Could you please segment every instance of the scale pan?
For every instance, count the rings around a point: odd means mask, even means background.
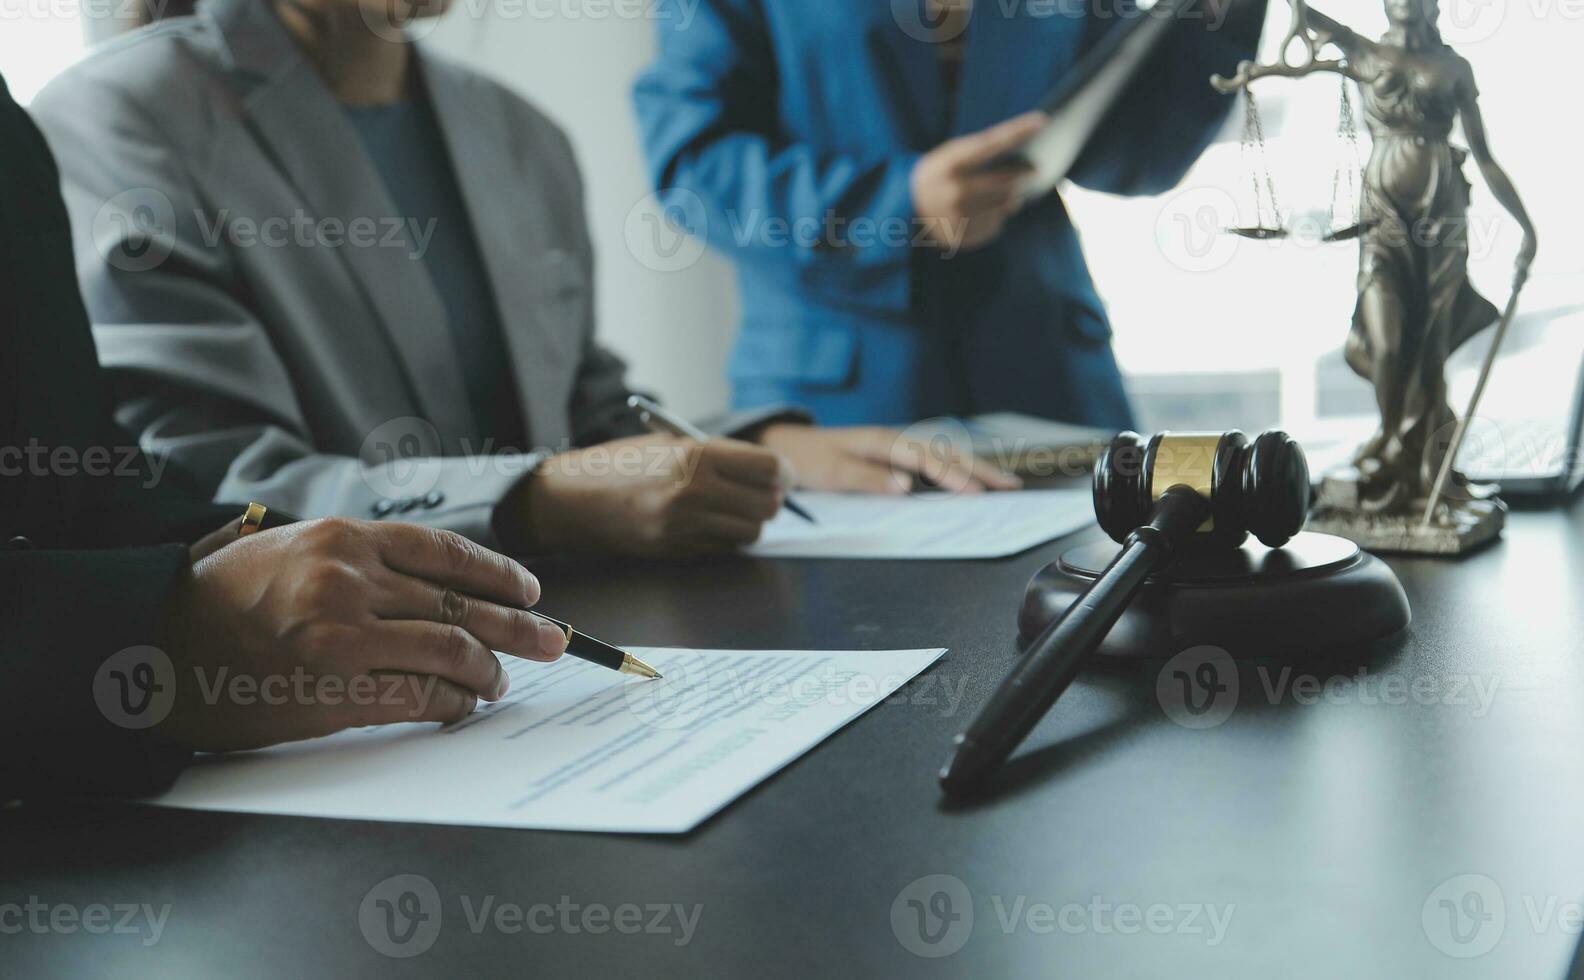
[[[1286,238],[1288,234],[1287,230],[1278,228],[1254,227],[1229,227],[1224,229],[1225,233],[1256,240],[1269,240]]]
[[[1363,224],[1355,224],[1355,225],[1330,232],[1323,237],[1323,241],[1329,243],[1350,241],[1358,238],[1366,228]]]

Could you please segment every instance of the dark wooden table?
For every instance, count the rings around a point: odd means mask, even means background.
[[[1231,716],[1208,729],[1180,726],[1162,709],[1154,668],[1087,672],[1033,735],[992,801],[964,809],[943,805],[934,777],[949,740],[1012,662],[1014,615],[1025,581],[1063,548],[1060,542],[1005,561],[960,563],[753,561],[612,568],[576,561],[539,566],[555,610],[613,640],[715,648],[951,648],[934,670],[688,835],[674,838],[572,834],[178,812],[126,804],[30,805],[0,814],[0,974],[77,976],[869,976],[1562,977],[1569,967],[1584,910],[1584,516],[1577,504],[1567,511],[1514,514],[1504,541],[1466,561],[1392,560],[1412,601],[1415,621],[1402,640],[1284,676],[1275,665],[1243,665]],[[372,888],[400,873],[427,878],[438,901],[439,931],[421,956],[391,959],[375,946],[406,952],[360,926],[359,910]],[[143,906],[170,909],[157,943],[139,913],[134,934],[49,924],[49,916]],[[529,916],[476,921],[485,903]],[[699,918],[686,936],[675,906]]]

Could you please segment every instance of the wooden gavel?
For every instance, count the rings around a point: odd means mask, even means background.
[[[1310,499],[1308,466],[1300,446],[1284,432],[1269,430],[1251,441],[1238,429],[1220,433],[1159,433],[1147,441],[1134,431],[1119,434],[1096,461],[1092,496],[1099,525],[1123,547],[1096,580],[1040,634],[955,744],[939,778],[946,792],[969,794],[1004,761],[1057,700],[1120,617],[1149,575],[1184,550],[1231,550],[1240,547],[1250,533],[1268,547],[1282,547],[1303,527]]]

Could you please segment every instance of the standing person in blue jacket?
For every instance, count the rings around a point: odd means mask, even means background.
[[[636,83],[636,105],[652,176],[670,213],[736,262],[745,310],[729,373],[738,407],[790,402],[812,410],[824,423],[899,423],[934,415],[1013,411],[1095,426],[1126,427],[1132,415],[1109,344],[1110,327],[1059,194],[1021,202],[1017,171],[986,174],[980,165],[1030,137],[1043,120],[1033,109],[1119,16],[1138,15],[1130,0],[979,0],[897,0],[861,3],[832,0],[695,0],[663,0],[658,60]],[[1086,148],[1071,177],[1086,187],[1113,193],[1161,193],[1174,184],[1217,132],[1231,103],[1211,90],[1206,79],[1252,56],[1263,19],[1264,0],[1212,0],[1185,13]]]

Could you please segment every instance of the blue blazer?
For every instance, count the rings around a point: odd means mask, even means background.
[[[965,58],[955,100],[949,102],[935,47],[916,30],[924,0],[660,0],[658,60],[638,79],[634,98],[651,174],[669,216],[734,260],[745,310],[729,368],[736,405],[798,403],[828,424],[903,423],[924,417],[1008,410],[1103,427],[1131,425],[1131,413],[1110,348],[1110,330],[1063,202],[1055,192],[1024,208],[989,247],[948,258],[915,243],[909,176],[919,155],[950,137],[973,132],[1035,107],[1116,17],[1102,0],[976,0],[965,36]],[[1114,193],[1161,193],[1172,186],[1213,137],[1233,102],[1210,89],[1207,77],[1253,55],[1264,13],[1264,0],[1232,0],[1232,13],[1210,30],[1208,16],[1179,23],[1080,160],[1072,177],[1083,186]]]

